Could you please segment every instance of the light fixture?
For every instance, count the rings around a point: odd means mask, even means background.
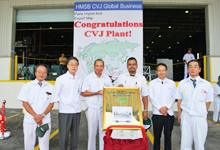
[[[61,36],[62,39],[64,36]]]
[[[176,43],[179,44],[179,42]]]
[[[187,11],[186,9],[185,13],[189,13],[188,9]]]
[[[179,60],[176,61],[179,62]]]
[[[171,29],[172,27],[173,26],[169,25],[168,28]]]
[[[161,37],[161,35],[158,36]]]
[[[189,35],[190,39],[192,36],[193,35]]]
[[[161,51],[164,52],[164,50]]]
[[[155,41],[152,41],[152,45],[154,42]]]
[[[171,46],[169,46],[168,49],[171,49]]]
[[[152,51],[150,50],[149,50],[150,52]]]
[[[52,27],[49,27],[49,29],[52,29]]]
[[[151,47],[148,46],[145,48],[149,49]]]

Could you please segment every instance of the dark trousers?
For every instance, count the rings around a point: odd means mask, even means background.
[[[171,150],[171,136],[173,128],[174,120],[174,116],[169,116],[167,113],[167,116],[159,115],[153,115],[152,119],[153,123],[154,140],[154,143],[153,150],[160,150],[160,143],[161,133],[164,126],[165,143],[164,141],[165,144],[164,149],[167,150]]]
[[[71,150],[77,150],[78,140],[79,132],[79,128],[81,113],[68,114],[60,113],[59,114],[59,150],[67,150],[68,143],[69,133],[71,134],[71,139],[70,144],[71,142],[70,149]]]
[[[66,73],[67,70],[66,65],[60,65],[60,73],[61,75],[65,73]]]

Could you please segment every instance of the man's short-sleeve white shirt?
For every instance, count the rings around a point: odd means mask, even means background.
[[[81,92],[82,82],[81,78],[77,75],[74,76],[69,73],[69,71],[66,72],[66,73],[60,76],[56,79],[55,88],[59,98],[59,113],[77,113],[81,112],[81,98],[80,96]]]
[[[24,85],[21,90],[17,98],[19,101],[28,102],[28,104],[32,107],[33,111],[37,114],[43,114],[46,109],[49,105],[49,104],[54,102],[56,101],[52,99],[54,86],[51,84],[45,81],[42,82],[42,86],[40,88],[39,82],[36,78],[35,80],[29,82]],[[33,116],[27,112],[25,108],[24,109],[24,122],[29,123],[36,123]],[[50,113],[48,113],[42,121],[43,121],[43,124],[48,123],[52,122],[51,121]]]
[[[180,81],[178,86],[177,91],[175,95],[175,98],[179,100],[182,100],[181,105],[180,104],[181,109],[189,113],[189,115],[200,116],[205,116],[207,115],[206,102],[210,102],[213,101],[213,89],[210,83],[207,81],[203,79],[199,76],[195,78],[196,80],[196,86],[194,89],[193,83],[190,79],[192,78],[190,77],[189,77]]]
[[[188,54],[190,53],[186,53],[183,58],[184,61],[185,59],[187,63],[191,60],[195,60],[195,58],[193,54],[192,53]]]
[[[159,111],[160,108],[166,106],[168,109],[168,111],[167,111],[170,116],[172,116],[174,115],[173,108],[174,97],[176,92],[176,87],[175,82],[171,80],[166,78],[162,81],[161,79],[157,78],[153,80],[149,83],[149,96],[151,101],[155,101],[155,102],[157,105],[158,106],[153,105],[153,114],[160,115],[162,115]],[[154,104],[153,102],[151,103]],[[162,83],[163,81],[163,85]],[[169,107],[171,108],[168,108]]]
[[[217,95],[220,95],[220,86],[217,84],[215,84],[214,89],[214,98],[215,98],[214,102],[216,103],[220,103],[220,97]]]
[[[112,83],[110,77],[102,73],[101,77],[100,78],[93,72],[91,73],[85,77],[84,82],[83,80],[82,92],[88,91],[91,92],[96,92],[100,90],[103,90],[103,87],[112,87]],[[96,108],[102,108],[103,106],[103,96],[101,95],[95,95],[91,96],[87,96],[86,95],[85,100],[87,107]]]
[[[118,79],[116,87],[117,86],[121,84],[123,84],[124,87],[139,87],[141,98],[149,95],[148,93],[148,89],[147,82],[144,76],[138,73],[135,74],[135,76],[130,76],[130,74],[128,73],[124,73],[120,75]]]

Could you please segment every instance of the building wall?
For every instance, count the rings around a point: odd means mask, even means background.
[[[9,66],[12,61],[13,65],[14,55],[13,50],[14,50],[16,22],[16,9],[25,9],[48,8],[55,8],[74,7],[74,2],[80,1],[82,0],[19,0],[0,0],[0,70],[1,68],[0,80],[8,80],[13,79],[13,69],[15,68]],[[216,68],[219,67],[216,65],[220,63],[220,52],[219,48],[220,34],[220,0],[143,0],[144,7],[167,8],[179,8],[183,7],[188,8],[205,8],[206,16],[206,36],[207,41],[206,45],[208,61],[207,62],[208,80],[217,81],[217,77],[220,73]],[[25,83],[17,82],[6,82],[0,81],[0,94],[2,99],[5,99],[9,101],[6,105],[7,108],[20,108],[23,106],[16,99],[21,87]],[[83,107],[86,106],[82,102]],[[212,64],[210,68],[209,64]],[[9,74],[11,71],[11,77]],[[213,107],[211,104],[211,110]],[[211,56],[212,58],[209,62]]]

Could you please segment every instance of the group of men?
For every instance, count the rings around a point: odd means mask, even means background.
[[[24,123],[23,125],[25,150],[33,150],[36,136],[35,131],[36,127],[48,123],[51,127],[50,112],[55,102],[59,102],[59,150],[67,150],[69,133],[71,133],[71,141],[70,150],[77,150],[78,141],[81,107],[80,95],[84,96],[87,107],[86,111],[86,115],[88,123],[88,150],[96,150],[96,139],[97,129],[99,132],[99,150],[103,150],[104,144],[103,140],[104,132],[102,129],[103,87],[111,87],[112,83],[109,77],[103,73],[104,65],[104,61],[98,58],[94,63],[94,71],[85,77],[84,81],[76,74],[79,64],[78,59],[74,57],[70,57],[67,61],[67,65],[68,71],[64,74],[58,77],[54,87],[44,80],[47,74],[46,66],[40,65],[35,70],[36,79],[24,85],[17,99],[23,102],[24,110]],[[167,66],[162,63],[158,64],[156,70],[157,78],[151,81],[148,88],[147,82],[144,76],[137,73],[138,63],[134,57],[130,57],[127,61],[127,65],[128,73],[121,74],[116,82],[116,86],[121,87],[139,87],[142,100],[143,114],[143,119],[148,119],[148,96],[153,106],[153,115],[152,119],[153,123],[154,141],[154,150],[160,150],[160,143],[161,133],[164,127],[165,143],[165,150],[171,150],[171,137],[174,121],[174,117],[173,106],[176,99],[178,100],[178,109],[179,113],[178,120],[181,124],[181,150],[187,150],[192,149],[192,145],[194,140],[196,150],[203,150],[206,138],[208,128],[206,118],[208,109],[213,98],[213,90],[210,83],[199,76],[201,69],[200,61],[192,60],[187,63],[187,69],[189,73],[189,77],[181,81],[177,89],[174,81],[166,78],[167,70]],[[41,150],[49,150],[49,138],[50,130],[47,130],[43,138],[39,138],[39,145]]]

